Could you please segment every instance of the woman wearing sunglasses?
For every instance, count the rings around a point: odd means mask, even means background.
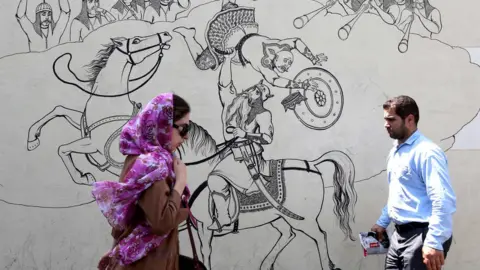
[[[126,157],[123,170],[118,181],[105,181],[94,183],[92,193],[101,211],[113,228],[112,233],[114,240],[113,248],[103,256],[98,265],[98,269],[131,270],[144,269],[163,270],[194,269],[180,265],[178,230],[178,225],[189,217],[189,210],[182,207],[182,200],[188,200],[189,192],[187,185],[186,166],[172,154],[187,139],[189,126],[190,108],[188,103],[179,96],[169,93],[159,95],[149,102],[138,115],[131,119],[123,128],[120,137],[120,150]],[[182,258],[182,262],[189,261]]]

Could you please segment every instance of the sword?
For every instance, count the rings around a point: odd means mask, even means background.
[[[304,218],[292,212],[276,201],[266,189],[266,188],[262,181],[263,178],[260,173],[256,170],[255,165],[250,159],[245,151],[245,148],[243,146],[239,147],[239,148],[244,158],[245,165],[246,165],[253,180],[257,187],[262,193],[270,204],[276,209],[283,214],[291,218],[298,220],[304,220]]]

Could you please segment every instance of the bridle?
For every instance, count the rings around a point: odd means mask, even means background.
[[[94,93],[86,90],[76,84],[73,84],[62,79],[58,75],[54,68],[54,73],[59,80],[67,84],[70,84],[75,86],[82,91],[89,95],[99,97],[120,97],[134,93],[142,87],[151,80],[153,76],[157,71],[160,65],[163,58],[163,49],[165,48],[169,49],[170,45],[163,41],[159,32],[155,35],[157,35],[160,43],[133,51],[130,50],[130,42],[131,38],[127,38],[127,47],[126,51],[125,51],[118,47],[116,47],[117,50],[128,57],[128,63],[134,66],[138,64],[134,62],[132,55],[157,47],[160,47],[159,54],[156,64],[145,74],[136,78],[130,79],[129,78],[128,82],[132,82],[144,79],[146,77],[150,74],[150,76],[142,83],[130,91],[127,84],[127,91],[124,93],[112,95],[107,95]],[[84,80],[75,76],[77,80],[86,83],[92,82],[90,81]],[[58,57],[54,62],[54,66],[59,59]],[[69,72],[73,72],[68,65]],[[131,73],[131,70],[128,72]]]
[[[220,146],[224,146],[224,147],[213,154],[203,159],[197,161],[185,163],[186,166],[192,166],[200,164],[206,162],[211,159],[212,159],[217,156],[224,152],[227,149],[239,138],[237,137],[233,137],[233,138],[222,143],[216,145],[217,150]],[[226,133],[228,134],[232,134],[234,129],[234,127],[230,126],[226,128]],[[181,155],[180,151],[179,153],[180,155],[180,159],[182,158]]]
[[[133,60],[132,55],[154,48],[159,47],[160,47],[160,53],[159,58],[163,57],[163,51],[162,51],[164,47],[169,47],[169,45],[163,42],[160,33],[156,34],[159,40],[158,44],[152,45],[147,47],[132,51],[130,49],[130,42],[131,38],[127,39],[127,42],[126,51],[122,50],[119,46],[115,48],[123,54],[128,56],[129,58],[129,62],[134,66],[138,64]]]

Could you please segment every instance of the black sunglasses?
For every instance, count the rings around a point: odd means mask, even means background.
[[[180,125],[173,124],[173,127],[177,129],[179,131],[179,135],[182,137],[185,137],[188,133],[190,128],[190,124],[183,124],[179,126]]]

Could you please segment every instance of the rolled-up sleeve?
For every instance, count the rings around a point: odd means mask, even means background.
[[[168,233],[188,217],[188,210],[184,208],[181,208],[181,195],[175,190],[170,190],[167,181],[158,181],[146,190],[139,201],[139,205],[145,214],[146,219],[151,227],[154,234],[160,235],[164,235]]]

